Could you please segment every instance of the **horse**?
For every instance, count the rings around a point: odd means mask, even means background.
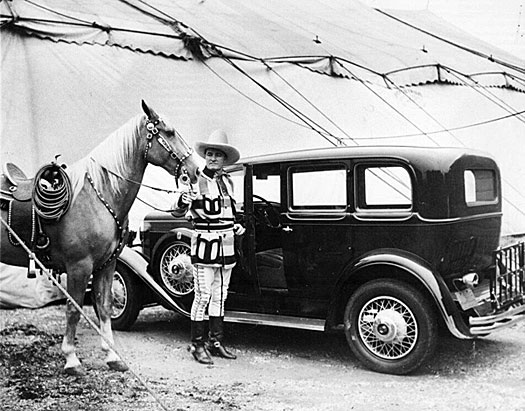
[[[46,267],[67,273],[67,291],[78,305],[82,306],[90,277],[102,336],[101,347],[105,355],[105,361],[109,368],[116,371],[126,371],[128,367],[111,348],[113,341],[110,316],[112,300],[111,289],[117,258],[126,240],[128,213],[138,193],[147,164],[151,164],[162,167],[176,177],[182,174],[195,184],[199,171],[198,158],[191,148],[172,126],[168,125],[152,108],[142,101],[143,114],[137,115],[106,138],[85,157],[65,169],[70,180],[71,201],[66,212],[55,220],[37,219],[48,241],[46,252],[49,262]],[[86,373],[75,352],[75,336],[80,314],[69,300],[66,304],[66,326],[61,348],[66,361],[64,371],[69,375],[80,376]],[[1,227],[1,262],[8,264],[27,267],[28,255],[20,247],[16,247],[6,228]],[[3,220],[7,221],[7,210],[4,203],[1,211]],[[31,226],[31,217],[27,223]]]

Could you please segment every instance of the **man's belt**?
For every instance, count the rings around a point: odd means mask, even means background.
[[[209,221],[198,219],[193,219],[194,229],[199,230],[215,231],[233,229],[234,225],[233,221]]]

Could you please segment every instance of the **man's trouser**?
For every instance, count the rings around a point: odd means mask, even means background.
[[[197,264],[194,270],[194,277],[195,295],[191,311],[191,321],[203,321],[206,311],[208,306],[208,315],[215,317],[224,317],[224,303],[226,299],[231,276],[232,268],[202,266]]]

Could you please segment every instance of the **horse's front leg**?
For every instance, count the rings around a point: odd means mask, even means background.
[[[111,347],[114,343],[113,335],[111,325],[112,299],[112,286],[115,269],[115,262],[114,262],[97,274],[93,279],[93,290],[99,318],[100,322],[100,328],[102,333],[101,344],[102,349],[106,354],[106,362],[110,369],[123,372],[128,370],[128,366],[122,361]]]
[[[75,339],[78,322],[80,318],[80,313],[69,299],[66,305],[66,329],[61,348],[66,360],[64,369],[67,374],[76,376],[85,375],[85,371],[82,366],[75,352]],[[87,260],[83,261],[67,267],[67,291],[75,302],[81,307],[83,306],[84,297],[92,268],[92,264]]]

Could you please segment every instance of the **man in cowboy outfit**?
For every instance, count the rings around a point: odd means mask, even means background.
[[[235,222],[235,202],[233,198],[233,183],[229,175],[223,171],[223,167],[235,163],[240,157],[239,151],[228,143],[226,132],[217,130],[210,135],[208,142],[197,142],[195,146],[196,152],[205,159],[205,167],[199,175],[197,183],[197,193],[191,190],[181,193],[176,203],[175,215],[181,215],[189,212],[194,228],[191,244],[191,257],[194,268],[195,295],[191,311],[191,344],[189,348],[196,361],[205,364],[214,364],[209,354],[229,359],[236,359],[235,355],[228,351],[222,344],[223,333],[224,305],[227,295],[232,269],[236,262],[234,248],[234,235],[242,235],[246,229]],[[209,321],[209,340],[206,342],[205,333],[206,328],[205,317],[206,309],[208,309]]]

